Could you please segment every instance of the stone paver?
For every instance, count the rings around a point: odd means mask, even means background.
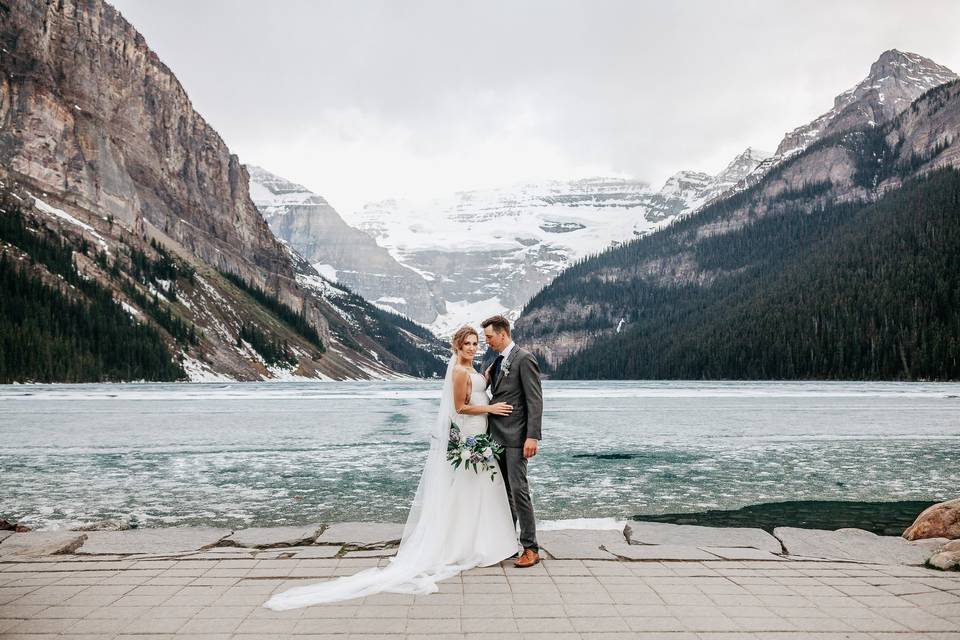
[[[294,557],[300,559],[311,559],[332,558],[338,555],[342,548],[342,545],[311,545],[313,546],[281,548],[260,551],[255,555],[259,559],[270,559]]]
[[[582,548],[588,556],[561,560],[548,557],[532,569],[518,570],[509,562],[468,571],[441,583],[439,591],[430,595],[378,594],[361,599],[280,612],[261,607],[271,594],[390,562],[387,557],[302,557],[312,546],[265,550],[247,549],[243,555],[208,553],[164,559],[127,559],[71,554],[35,558],[21,555],[0,557],[0,639],[221,640],[353,640],[402,637],[408,640],[535,640],[612,640],[641,638],[679,640],[841,640],[956,640],[960,635],[960,574],[885,562],[872,564],[847,561],[802,560],[748,547],[627,544],[620,532],[544,531],[540,542],[564,554]],[[636,560],[627,560],[620,552],[635,554]]]
[[[392,523],[362,522],[348,522],[330,525],[315,542],[320,545],[349,544],[359,548],[370,548],[392,546],[398,543],[403,533],[403,525]]]
[[[222,544],[233,544],[240,547],[259,548],[265,548],[277,546],[291,547],[312,544],[318,537],[323,527],[320,523],[298,527],[284,527],[250,528],[238,530],[224,540]]]
[[[540,546],[554,559],[592,559],[611,560],[616,559],[611,553],[601,548],[610,545],[625,544],[625,539],[621,532],[608,530],[555,530],[538,532],[537,536]]]
[[[785,561],[785,558],[769,551],[747,547],[726,547],[704,546],[700,549],[718,557],[729,560],[758,560]]]
[[[880,536],[864,530],[856,529],[842,529],[834,531],[783,527],[774,529],[774,534],[781,541],[787,553],[796,556],[879,563],[894,563],[910,565],[921,565],[946,543],[946,539],[936,539],[908,541],[900,537],[888,536]]]
[[[0,542],[1,542],[11,535],[13,535],[13,531],[5,530],[0,530]]]
[[[151,529],[141,529],[121,531],[92,531],[84,534],[88,537],[78,551],[83,554],[175,554],[193,551],[215,544],[232,533],[230,529],[187,527],[183,528]]]
[[[749,528],[713,527],[646,522],[630,522],[625,526],[624,535],[630,544],[667,544],[700,547],[748,547],[778,554],[783,552],[780,542],[773,536],[761,529]]]
[[[10,556],[21,556],[38,557],[73,552],[83,544],[87,537],[87,533],[64,531],[34,531],[23,533],[16,533],[0,541],[0,558]]]
[[[721,557],[693,546],[689,546],[666,544],[653,544],[647,545],[618,543],[608,545],[604,548],[614,555],[632,560],[714,560]]]

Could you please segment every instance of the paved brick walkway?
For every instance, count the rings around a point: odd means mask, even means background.
[[[161,638],[342,640],[363,638],[574,639],[666,638],[671,640],[704,639],[856,639],[893,638],[960,639],[960,575],[915,567],[805,561],[687,561],[547,560],[532,569],[518,570],[509,565],[473,570],[442,584],[441,592],[427,596],[383,594],[356,601],[276,613],[259,606],[272,593],[307,582],[350,573],[386,560],[382,558],[285,558],[274,549],[268,559],[221,557],[213,553],[189,560],[94,560],[72,555],[20,561],[0,561],[0,637],[4,640],[50,638]]]

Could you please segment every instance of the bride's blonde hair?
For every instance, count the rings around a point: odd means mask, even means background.
[[[454,351],[457,352],[462,348],[463,343],[468,336],[473,335],[479,340],[478,332],[472,327],[468,325],[464,325],[454,333],[451,339],[451,345]]]

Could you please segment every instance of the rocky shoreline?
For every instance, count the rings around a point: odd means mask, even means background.
[[[813,560],[924,566],[956,570],[960,556],[960,541],[940,537],[911,541],[898,536],[881,536],[859,529],[824,530],[778,527],[771,533],[758,528],[714,527],[631,521],[621,530],[573,529],[541,531],[539,537],[545,557],[560,560],[585,559],[619,561],[720,561],[743,560],[780,562],[794,560]],[[395,554],[404,526],[394,523],[350,522],[289,527],[237,529],[189,527],[100,531],[0,531],[0,562],[129,559],[297,558],[302,559],[385,557]],[[952,557],[952,562],[930,561],[945,554]]]
[[[901,535],[885,535],[855,527],[830,528],[776,526],[774,515],[809,513],[827,503],[781,503],[747,508],[733,512],[708,512],[704,514],[682,514],[687,522],[630,521],[618,529],[565,529],[540,531],[539,537],[545,557],[556,559],[583,559],[629,561],[695,561],[742,560],[767,561],[814,560],[923,566],[946,570],[960,570],[960,499],[927,505]],[[64,556],[128,559],[255,557],[267,552],[282,558],[338,558],[383,557],[395,554],[404,528],[402,524],[377,522],[313,523],[300,526],[260,527],[237,529],[211,527],[131,528],[131,521],[120,519],[94,523],[75,530],[30,531],[27,527],[0,520],[0,562],[50,558],[65,560]],[[738,518],[765,522],[768,526],[736,526]],[[903,509],[905,503],[890,503],[892,509]],[[758,517],[760,508],[766,509],[767,519]]]

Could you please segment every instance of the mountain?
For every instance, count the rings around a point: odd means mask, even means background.
[[[566,267],[587,256],[648,233],[693,210],[722,193],[769,155],[749,148],[715,176],[686,170],[670,177],[659,191],[642,181],[604,177],[521,185],[496,189],[460,192],[424,202],[397,200],[369,203],[347,220],[376,240],[398,263],[420,275],[429,286],[435,303],[429,308],[435,317],[423,320],[440,336],[463,324],[499,312],[515,318],[524,304]],[[403,312],[403,307],[384,298],[379,301]]]
[[[350,292],[331,288],[274,236],[250,197],[247,170],[192,106],[182,86],[134,28],[114,8],[99,0],[44,2],[12,0],[0,6],[0,193],[12,220],[3,235],[8,287],[32,287],[21,308],[87,310],[96,321],[75,336],[67,324],[54,322],[17,334],[15,348],[31,345],[91,365],[73,367],[70,380],[124,379],[162,369],[123,369],[107,356],[110,347],[97,337],[115,320],[105,304],[111,300],[138,324],[156,332],[178,377],[252,379],[298,376],[343,379],[438,373],[441,363],[434,357],[442,345],[401,319],[357,300],[341,301]],[[4,368],[12,379],[66,380],[44,360],[21,365],[16,352]],[[405,336],[423,358],[386,345],[400,342],[387,335],[393,331]],[[3,320],[16,327],[17,315],[5,315]],[[123,335],[138,335],[134,327]]]
[[[802,378],[957,379],[960,375],[960,275],[953,265],[960,250],[960,83],[955,80],[928,90],[886,122],[828,134],[773,166],[753,185],[718,200],[662,230],[582,262],[562,274],[528,303],[517,325],[518,340],[537,350],[559,377],[644,378]]]
[[[301,186],[255,166],[246,165],[250,178],[250,191],[252,199],[275,235],[303,256],[322,274],[330,280],[340,282],[373,302],[390,308],[416,321],[427,324],[436,318],[438,305],[426,280],[419,274],[401,265],[369,235],[348,225],[325,199]]]
[[[786,134],[773,155],[762,163],[739,184],[744,187],[754,184],[776,165],[802,151],[817,141],[843,131],[881,125],[897,116],[922,94],[935,87],[954,80],[958,77],[953,71],[917,54],[892,49],[884,52],[871,66],[867,77],[855,86],[837,96],[831,109],[812,121]]]

